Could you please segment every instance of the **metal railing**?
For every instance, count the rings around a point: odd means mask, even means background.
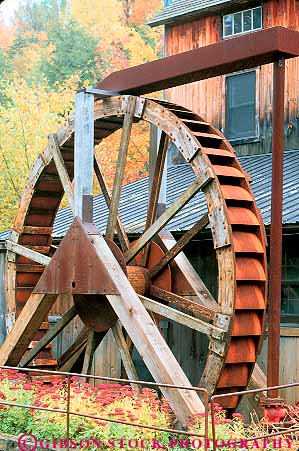
[[[210,398],[211,414],[211,420],[213,443],[213,451],[217,450],[216,449],[216,437],[215,414],[215,405],[217,400],[219,400],[230,397],[239,396],[244,396],[252,394],[267,392],[267,393],[272,390],[280,390],[286,388],[290,388],[299,387],[299,382],[295,383],[281,385],[263,388],[247,390],[238,392],[234,392],[225,394],[214,395]],[[251,442],[251,441],[267,439],[281,435],[286,435],[295,432],[299,432],[299,425],[298,427],[285,429],[272,433],[259,436],[254,436],[246,437],[246,442]],[[232,444],[236,446],[240,446],[241,440],[232,440]]]
[[[13,370],[21,372],[42,375],[52,375],[66,377],[67,398],[66,409],[59,409],[32,405],[22,404],[0,400],[0,405],[5,405],[15,407],[59,413],[66,415],[66,438],[68,445],[67,449],[69,450],[70,430],[70,417],[75,416],[108,422],[122,424],[139,428],[180,435],[204,438],[204,449],[207,450],[208,436],[208,420],[209,408],[208,410],[209,395],[207,390],[203,388],[159,383],[128,379],[117,378],[87,374],[63,372],[44,370],[29,368],[5,366],[0,366],[0,370]],[[166,428],[129,421],[119,420],[107,417],[70,411],[71,378],[75,376],[85,379],[89,379],[122,383],[126,383],[143,386],[144,385],[156,388],[178,389],[194,391],[203,394],[204,414],[205,421],[204,430],[204,434],[196,432],[180,429]]]
[[[0,405],[5,405],[15,407],[58,413],[66,415],[66,438],[68,445],[67,449],[69,450],[70,432],[70,417],[74,416],[96,420],[127,425],[128,426],[179,435],[190,436],[204,439],[203,447],[205,451],[210,447],[209,428],[209,400],[210,405],[213,451],[215,451],[217,442],[216,425],[216,419],[217,417],[215,407],[217,400],[221,406],[221,399],[239,396],[243,396],[260,393],[268,392],[274,389],[280,390],[290,388],[299,387],[299,382],[270,387],[266,388],[262,388],[224,394],[214,395],[209,399],[209,395],[207,390],[203,388],[167,384],[103,376],[97,376],[78,373],[61,372],[29,368],[25,368],[6,366],[0,366],[0,370],[15,370],[16,372],[29,373],[32,375],[52,375],[59,376],[66,379],[66,409],[61,409],[32,405],[22,404],[0,400]],[[74,376],[87,380],[87,379],[98,380],[123,384],[132,384],[141,386],[145,385],[156,389],[160,388],[190,390],[203,395],[204,413],[204,433],[200,433],[193,431],[188,431],[181,429],[167,428],[111,418],[97,415],[71,411],[71,380]],[[246,442],[267,439],[289,434],[299,431],[299,425],[298,427],[288,428],[272,433],[259,436],[254,436],[246,437]],[[231,439],[231,445],[240,446],[242,439],[236,440]]]

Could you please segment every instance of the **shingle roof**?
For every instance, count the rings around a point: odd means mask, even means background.
[[[225,6],[232,6],[237,0],[173,0],[173,2],[155,15],[148,23],[151,26],[156,26],[171,23],[178,20],[181,21],[196,16],[204,15],[210,12],[216,12]]]
[[[270,225],[271,205],[271,172],[272,154],[244,156],[238,158],[245,171],[249,173],[252,179],[251,186],[262,215],[265,225]],[[137,233],[141,231],[144,225],[146,215],[148,196],[148,178],[146,177],[123,187],[120,205],[120,215],[128,233]],[[283,224],[299,224],[299,181],[298,177],[299,167],[299,150],[290,150],[285,152],[284,161],[284,191]],[[185,206],[167,226],[172,232],[187,230],[206,212],[206,205],[202,193],[199,193]],[[171,204],[191,183],[195,176],[189,165],[182,164],[168,168],[167,177],[167,205]],[[57,238],[64,236],[72,222],[73,218],[69,208],[65,208],[58,211],[54,226],[53,236]],[[103,196],[99,195],[94,197],[94,222],[100,231],[104,232],[108,215],[108,211]],[[8,238],[10,232],[6,231],[0,234],[0,241]]]

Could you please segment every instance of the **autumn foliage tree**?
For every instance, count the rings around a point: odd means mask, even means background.
[[[95,85],[97,81],[107,76],[110,72],[155,59],[161,55],[161,35],[159,30],[153,30],[145,24],[149,18],[161,6],[161,0],[110,0],[106,2],[98,0],[27,0],[21,4],[10,24],[5,23],[0,17],[0,230],[11,227],[30,168],[35,158],[43,149],[46,144],[48,134],[55,131],[62,125],[73,110],[74,95],[79,86]],[[147,174],[148,164],[149,131],[147,125],[133,126],[125,182],[133,181]],[[97,145],[96,152],[101,162],[109,186],[112,187],[119,143],[119,132]],[[0,8],[4,9],[5,2]]]

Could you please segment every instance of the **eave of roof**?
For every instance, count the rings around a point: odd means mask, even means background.
[[[158,12],[147,24],[153,27],[170,24],[178,22],[186,21],[203,16],[215,14],[228,8],[238,6],[254,3],[254,0],[184,0],[174,0],[171,5]]]
[[[265,225],[270,225],[271,217],[271,178],[272,154],[263,154],[238,157],[240,162],[246,172],[250,174],[252,180],[251,185],[258,207],[261,211]],[[130,234],[139,234],[143,229],[146,217],[148,198],[148,178],[146,177],[123,187],[122,192],[119,212],[126,231]],[[299,184],[298,180],[299,158],[299,150],[290,150],[285,152],[284,161],[284,190],[283,225],[299,225]],[[166,227],[173,232],[182,232],[191,228],[196,221],[206,212],[206,204],[203,193],[199,193],[183,208]],[[170,205],[192,182],[195,176],[189,164],[181,164],[168,168],[167,176],[167,204]],[[73,217],[69,207],[58,211],[54,225],[53,238],[60,238],[64,236],[73,221]],[[94,197],[94,222],[100,232],[104,233],[108,215],[108,211],[103,196],[99,195]],[[0,233],[0,241],[6,240],[9,236],[9,231]]]

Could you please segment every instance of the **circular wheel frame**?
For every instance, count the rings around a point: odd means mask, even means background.
[[[207,289],[199,290],[197,281],[194,286],[179,264],[172,271],[172,295],[168,300],[168,305],[174,304],[199,315],[208,324],[225,331],[220,338],[215,337],[212,329],[206,364],[199,386],[207,388],[210,393],[226,393],[243,390],[247,387],[257,356],[264,325],[266,298],[266,242],[263,224],[249,185],[247,174],[243,171],[231,146],[222,134],[196,114],[180,106],[163,101],[129,96],[120,96],[101,100],[95,100],[95,144],[121,128],[130,101],[136,101],[134,123],[143,120],[161,129],[164,142],[172,141],[192,168],[198,185],[194,192],[200,187],[204,193],[208,209],[208,217],[198,219],[197,232],[209,222],[218,264],[218,299],[214,300]],[[37,159],[29,176],[27,184],[14,225],[10,240],[45,255],[50,255],[51,237],[54,220],[66,186],[60,177],[49,145]],[[43,272],[45,267],[21,255],[16,255],[16,262],[8,264],[8,276],[9,310],[19,314]],[[64,166],[71,181],[74,175],[74,119],[70,118],[68,125],[57,133],[57,140]],[[200,308],[193,310],[190,302],[186,307],[182,296],[175,292],[175,287],[183,277],[193,292],[193,302],[203,306],[201,315]],[[155,221],[159,183],[153,183],[152,194],[150,198],[146,229],[150,228]],[[169,237],[162,232],[153,234],[151,241],[157,241],[168,258],[170,254],[166,244]],[[163,170],[166,144],[159,149],[155,176],[159,179]],[[49,350],[44,349],[35,361],[36,366],[42,366],[42,360],[50,358]],[[178,257],[169,259],[158,274],[161,279]],[[223,401],[224,407],[234,409],[239,399],[235,397]],[[155,288],[152,293],[153,299],[167,300]],[[43,326],[35,338],[35,342],[44,335]],[[96,174],[103,181],[98,164]],[[152,278],[152,287],[156,284],[157,275]],[[135,258],[142,264],[141,253]],[[131,251],[123,249],[123,255]],[[166,292],[171,293],[168,285]],[[191,240],[187,237],[185,244]]]

